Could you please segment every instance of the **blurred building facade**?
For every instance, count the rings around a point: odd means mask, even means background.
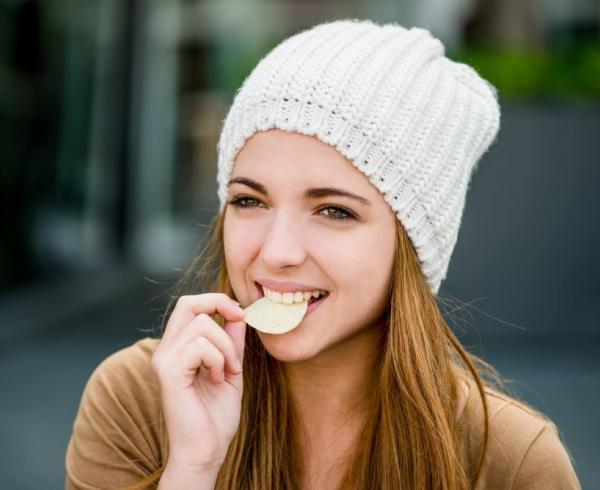
[[[7,210],[0,252],[2,289],[46,275],[91,270],[122,262],[152,272],[163,272],[184,266],[201,234],[198,224],[205,223],[215,210],[216,143],[221,123],[235,90],[261,56],[285,36],[317,22],[342,17],[368,17],[378,21],[425,26],[442,39],[452,55],[472,46],[520,47],[521,51],[556,52],[557,46],[587,39],[598,50],[598,1],[467,0],[382,0],[378,1],[244,0],[195,1],[175,0],[68,0],[52,1],[14,0],[0,3],[0,33],[2,37],[0,115],[2,150],[2,199]],[[491,68],[489,77],[512,77],[501,65]],[[526,96],[536,98],[535,86]],[[592,86],[590,98],[597,96]],[[478,58],[465,58],[476,64]]]

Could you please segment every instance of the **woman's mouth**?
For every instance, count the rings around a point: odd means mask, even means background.
[[[306,312],[305,316],[309,314],[317,308],[328,298],[329,294],[328,291],[325,295],[318,297],[320,298],[315,298],[313,297],[309,299],[308,304],[307,312]]]
[[[308,301],[308,307],[305,316],[307,315],[315,309],[321,304],[323,303],[325,299],[329,296],[329,292],[327,290],[324,295],[321,295],[317,298],[311,296]],[[255,282],[256,287],[260,298],[264,297],[264,293],[263,288],[259,283]]]

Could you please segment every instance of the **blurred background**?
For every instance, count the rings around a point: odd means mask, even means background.
[[[171,286],[204,237],[204,226],[218,209],[216,190],[216,142],[233,94],[260,58],[284,38],[317,22],[350,17],[426,27],[445,43],[449,57],[472,65],[498,88],[503,113],[499,137],[473,177],[458,242],[439,297],[442,308],[462,342],[512,380],[511,389],[556,421],[584,488],[600,488],[600,260],[600,147],[600,1],[594,0],[73,0],[0,0],[0,216],[0,480],[4,489],[64,488],[64,455],[83,388],[93,369],[110,354],[156,332]]]

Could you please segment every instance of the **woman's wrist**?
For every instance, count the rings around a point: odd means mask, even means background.
[[[158,490],[185,490],[189,489],[198,490],[214,490],[220,466],[220,464],[208,465],[181,465],[174,462],[168,462],[159,482]]]

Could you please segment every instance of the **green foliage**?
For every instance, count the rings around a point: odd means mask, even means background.
[[[501,97],[513,99],[563,99],[572,100],[576,99],[595,100],[600,99],[600,47],[596,44],[583,44],[567,51],[557,52],[545,52],[525,51],[512,48],[495,48],[489,47],[467,48],[449,55],[454,60],[471,65],[482,76],[496,86]]]
[[[241,50],[239,45],[233,43],[223,46],[220,51],[220,55],[215,63],[217,67],[215,78],[216,85],[233,93],[239,88],[247,77],[262,58],[277,45],[279,41],[275,39],[265,41],[261,46],[247,47]]]

